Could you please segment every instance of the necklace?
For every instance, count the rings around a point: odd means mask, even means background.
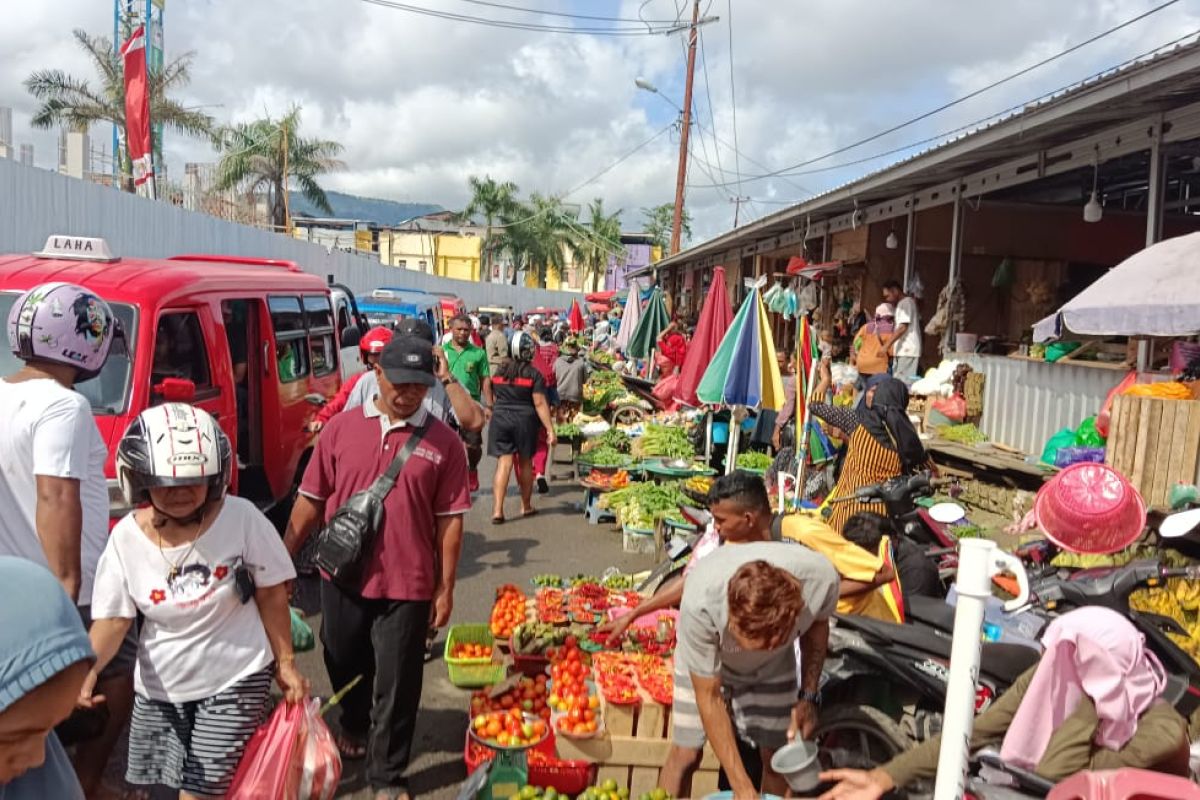
[[[160,555],[168,566],[167,582],[171,582],[180,575],[183,566],[196,548],[199,536],[203,528],[205,512],[198,523],[197,531],[187,550],[176,562],[167,557],[163,547],[163,540],[158,527],[154,525]]]

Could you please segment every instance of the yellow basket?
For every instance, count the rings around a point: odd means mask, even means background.
[[[445,644],[444,659],[448,669],[448,676],[451,683],[460,688],[478,688],[494,684],[504,679],[506,672],[505,665],[491,659],[453,658],[451,654],[456,645],[464,643],[489,645],[493,647],[493,659],[497,656],[494,638],[487,624],[458,624],[450,627]]]

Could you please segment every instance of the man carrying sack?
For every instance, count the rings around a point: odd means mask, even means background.
[[[408,798],[404,774],[409,761],[422,684],[426,632],[430,626],[443,627],[450,618],[463,530],[463,514],[470,508],[466,451],[455,431],[422,408],[427,390],[435,383],[433,354],[428,342],[414,336],[397,336],[385,347],[375,368],[379,392],[361,407],[335,416],[324,429],[302,482],[285,538],[290,553],[297,554],[307,538],[324,522],[317,548],[317,563],[321,567],[322,640],[326,667],[333,687],[343,687],[360,674],[364,679],[342,699],[339,748],[345,758],[367,757],[366,776],[377,800]],[[395,482],[378,479],[396,474]]]

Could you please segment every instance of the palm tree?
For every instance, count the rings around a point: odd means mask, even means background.
[[[606,215],[604,211],[602,198],[595,198],[589,206],[590,218],[587,224],[587,232],[580,241],[581,261],[583,268],[583,286],[585,290],[590,279],[592,287],[590,291],[598,291],[600,280],[606,273],[611,260],[615,255],[619,261],[623,256],[624,250],[620,243],[621,230],[620,217],[622,210]]]
[[[520,216],[505,227],[499,246],[508,252],[514,266],[512,281],[516,286],[518,274],[522,268],[534,272],[539,287],[546,288],[548,272],[553,269],[561,276],[565,273],[568,253],[578,258],[580,254],[578,224],[558,198],[541,196],[535,192],[530,198],[529,204],[517,212]]]
[[[60,126],[73,131],[85,132],[95,123],[113,123],[123,132],[125,128],[125,92],[122,62],[111,41],[102,36],[93,37],[81,29],[72,34],[92,60],[100,80],[95,87],[86,79],[76,78],[59,69],[36,70],[24,82],[25,87],[41,104],[30,121],[34,127],[45,129]],[[193,53],[189,52],[181,55],[160,69],[150,69],[149,76],[151,122],[190,136],[209,137],[213,128],[213,119],[203,112],[182,105],[166,96],[190,83],[190,67]],[[127,191],[134,191],[131,165],[126,152],[121,154],[122,187]],[[161,161],[161,140],[153,142],[156,161]]]
[[[493,226],[498,219],[516,219],[513,213],[520,205],[516,196],[519,190],[515,183],[508,181],[498,183],[488,175],[481,179],[476,176],[470,176],[468,180],[472,195],[470,200],[459,216],[465,222],[477,215],[483,215],[486,225],[485,237],[482,244],[484,273],[488,282],[492,279],[493,262],[497,241],[493,236]]]
[[[278,121],[269,117],[228,127],[219,132],[216,143],[222,154],[217,169],[215,187],[219,192],[243,186],[252,197],[259,189],[269,193],[272,225],[277,229],[286,229],[290,222],[287,204],[287,193],[293,181],[307,200],[326,213],[333,213],[326,194],[317,181],[319,175],[344,168],[345,164],[335,157],[344,149],[335,141],[303,137],[298,134],[301,107],[294,107]]]

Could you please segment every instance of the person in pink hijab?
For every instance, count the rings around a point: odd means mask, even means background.
[[[1109,609],[1085,606],[1056,618],[1046,629],[1042,639],[1044,651],[1038,663],[1022,674],[992,706],[976,717],[970,744],[972,751],[999,744],[1003,760],[1057,782],[1081,771],[1134,767],[1187,776],[1188,737],[1186,721],[1160,697],[1165,685],[1165,673],[1157,658],[1146,649],[1143,635],[1123,616]],[[822,781],[837,782],[820,800],[875,800],[893,789],[936,776],[941,737],[934,737],[870,771],[839,769],[821,773]]]

